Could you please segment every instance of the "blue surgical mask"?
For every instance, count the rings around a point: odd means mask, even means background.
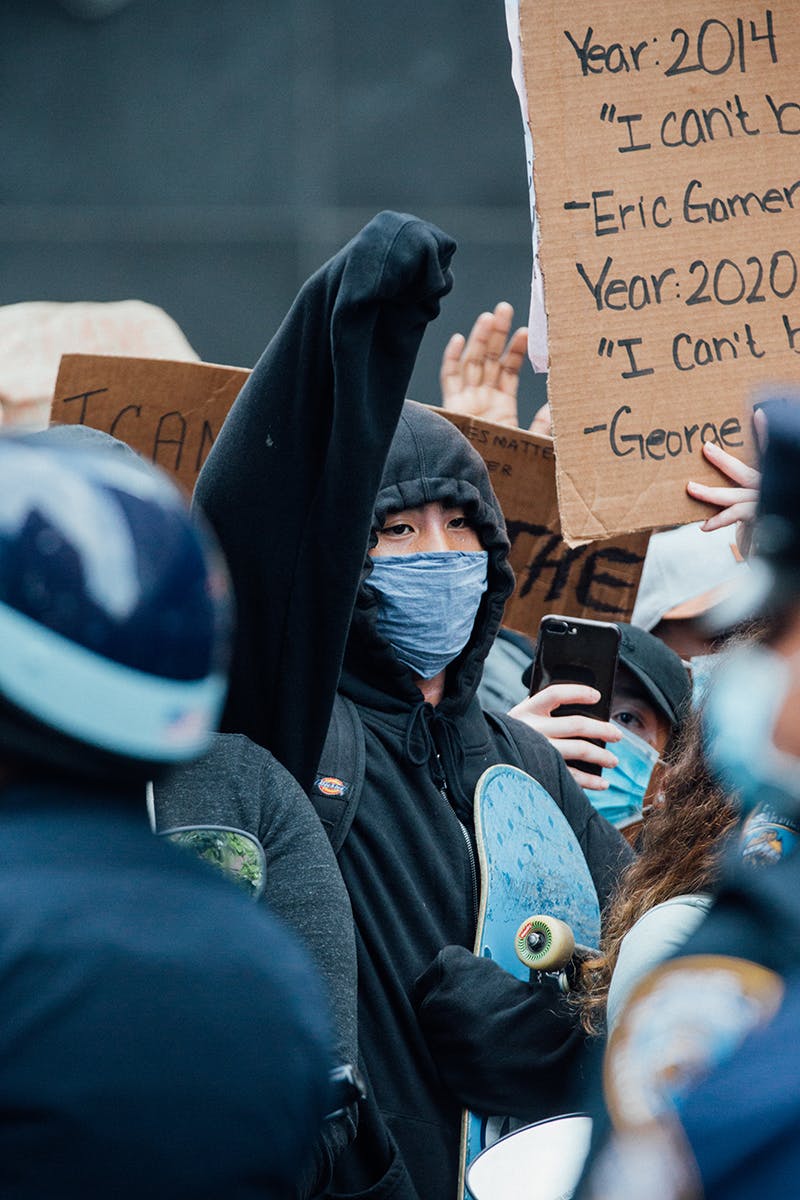
[[[617,826],[642,815],[643,803],[655,764],[660,760],[658,751],[641,738],[614,721],[614,723],[622,735],[621,742],[611,744],[610,748],[619,760],[616,768],[603,768],[602,777],[610,783],[608,789],[602,792],[586,790],[585,793],[592,804],[610,823]]]
[[[488,552],[442,551],[373,557],[371,572],[366,582],[378,595],[377,631],[393,648],[398,659],[424,680],[433,678],[458,656],[469,640],[481,600],[487,586]]]
[[[792,816],[800,813],[800,760],[777,749],[773,741],[774,728],[790,688],[791,670],[788,661],[765,647],[753,646],[730,652],[715,671],[713,684],[706,698],[703,716],[704,745],[710,768],[724,789],[746,813],[758,807],[767,807],[774,812]]]

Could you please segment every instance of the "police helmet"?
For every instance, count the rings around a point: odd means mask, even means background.
[[[101,448],[48,441],[44,435],[0,436],[0,761],[127,782],[156,777],[166,767],[199,757],[208,744],[224,703],[232,620],[231,590],[224,563],[209,530],[190,517],[185,499],[164,474],[133,456],[129,458]]]

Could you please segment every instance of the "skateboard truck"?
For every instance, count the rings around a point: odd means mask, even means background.
[[[520,926],[515,937],[515,950],[520,962],[531,970],[555,976],[561,991],[565,994],[570,991],[581,960],[596,956],[596,952],[587,947],[576,944],[572,929],[567,923],[557,918],[544,915],[536,915],[527,918]]]

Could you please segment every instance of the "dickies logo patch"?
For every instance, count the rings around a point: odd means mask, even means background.
[[[330,776],[322,776],[315,780],[315,787],[322,795],[329,796],[341,797],[345,795],[349,789],[350,785],[342,780],[338,778]]]

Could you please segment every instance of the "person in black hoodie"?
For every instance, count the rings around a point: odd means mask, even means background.
[[[540,781],[562,808],[580,840],[603,904],[629,851],[620,836],[594,812],[558,755],[539,734],[512,721],[513,737],[485,717],[474,695],[513,582],[503,519],[481,458],[451,424],[432,410],[403,399],[422,332],[449,286],[450,239],[413,217],[382,213],[305,286],[231,411],[198,482],[195,498],[216,528],[231,567],[241,616],[233,686],[224,725],[268,746],[313,795],[331,784],[324,770],[316,774],[336,689],[356,714],[356,737],[363,740],[363,788],[338,860],[354,907],[359,972],[359,1044],[370,1093],[360,1112],[357,1138],[337,1161],[331,1195],[412,1200],[456,1194],[461,1106],[534,1118],[565,1110],[565,1083],[581,1041],[571,1016],[548,985],[522,983],[471,952],[478,907],[471,795],[479,775],[493,762],[516,761]],[[446,594],[425,572],[426,605],[404,610],[388,558],[400,559],[409,545],[415,561],[432,552],[448,577]],[[456,558],[466,573],[462,580],[447,569]]]

